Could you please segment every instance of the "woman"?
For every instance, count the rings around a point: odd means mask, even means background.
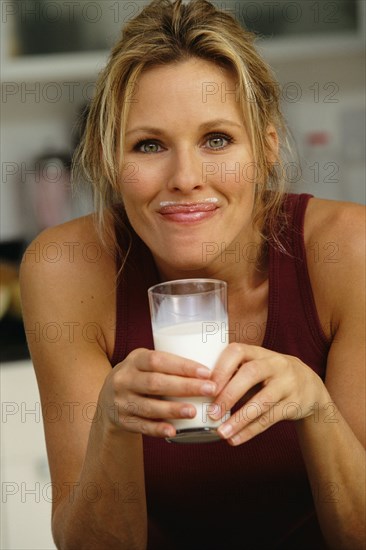
[[[364,340],[363,207],[282,193],[284,126],[279,109],[276,83],[253,47],[253,38],[227,15],[203,0],[190,2],[156,0],[127,25],[100,78],[77,162],[88,176],[96,193],[98,221],[92,215],[43,232],[25,253],[21,274],[24,317],[42,400],[48,455],[54,491],[52,526],[57,548],[155,548],[363,548],[365,488]],[[175,355],[153,351],[146,289],[157,281],[205,276],[228,282],[230,342],[212,373],[204,366]],[[189,402],[162,401],[159,396],[189,397],[207,395],[233,413],[219,428],[221,441],[205,445],[175,445],[164,440],[176,432],[169,419],[195,416]],[[47,253],[52,245],[63,252],[54,262]],[[314,258],[314,245],[325,255]],[[52,405],[63,414],[51,415]]]

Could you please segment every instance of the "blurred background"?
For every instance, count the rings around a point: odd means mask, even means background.
[[[54,549],[49,527],[51,492],[43,435],[38,392],[26,345],[19,299],[18,268],[22,253],[32,238],[44,228],[90,212],[92,203],[89,191],[81,186],[75,194],[70,187],[70,161],[79,139],[85,111],[93,94],[96,77],[107,59],[108,51],[125,23],[140,12],[148,1],[106,0],[95,1],[1,0],[1,98],[0,285],[2,436],[1,444],[2,476],[1,549]],[[283,110],[297,146],[299,160],[286,166],[286,175],[291,191],[308,192],[320,197],[365,203],[365,0],[359,0],[262,0],[253,1],[221,0],[213,3],[238,18],[241,24],[258,34],[257,46],[272,67],[280,86]]]

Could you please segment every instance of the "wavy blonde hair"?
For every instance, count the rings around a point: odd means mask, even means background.
[[[285,185],[283,174],[284,157],[283,153],[288,143],[285,123],[280,111],[280,101],[278,85],[269,67],[256,50],[254,45],[255,35],[245,29],[229,14],[219,10],[206,0],[194,0],[186,4],[182,0],[153,0],[140,14],[126,24],[122,31],[122,35],[113,48],[108,61],[97,82],[95,95],[91,103],[83,137],[74,160],[74,178],[82,176],[89,181],[93,189],[96,213],[102,235],[107,231],[117,247],[112,221],[127,229],[128,224],[122,208],[110,208],[114,205],[122,204],[120,189],[121,165],[126,122],[138,79],[142,72],[154,66],[181,62],[190,58],[198,58],[209,61],[232,71],[238,81],[238,97],[251,144],[257,170],[261,176],[258,180],[253,215],[253,222],[266,238],[278,242],[276,231]],[[270,124],[275,128],[281,145],[275,162],[268,160],[271,152],[273,160],[273,145],[269,141],[267,130]]]

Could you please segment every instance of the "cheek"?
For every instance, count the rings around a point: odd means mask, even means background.
[[[137,207],[140,207],[148,198],[146,183],[145,186],[133,162],[131,166],[127,166],[123,172],[121,177],[120,190],[123,202],[125,206],[126,210]]]
[[[139,167],[138,163],[134,162],[126,162],[121,172],[122,191],[127,193],[130,188],[139,183]]]
[[[259,177],[259,172],[257,164],[253,160],[251,155],[241,152],[240,157],[237,153],[230,158],[223,160],[211,161],[202,165],[203,183],[213,184],[221,186],[223,193],[225,189],[235,194],[243,192],[247,193],[251,186],[257,182]]]
[[[161,174],[162,172],[151,166],[146,166],[143,162],[139,163],[135,161],[127,161],[121,173],[121,193],[126,200],[142,202],[148,201],[159,191],[159,187],[161,183]]]

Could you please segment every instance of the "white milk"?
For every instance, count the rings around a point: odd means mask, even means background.
[[[212,370],[220,354],[227,347],[227,321],[217,322],[205,322],[199,321],[179,324],[157,329],[153,328],[154,345],[156,350],[172,353],[191,359],[203,364]],[[168,398],[172,400],[192,403],[196,407],[197,413],[195,417],[191,419],[169,419],[169,422],[173,424],[177,430],[207,427],[205,428],[217,427],[230,415],[229,411],[220,421],[214,421],[207,416],[212,410],[210,404],[214,400],[208,397],[185,397],[183,398]]]

